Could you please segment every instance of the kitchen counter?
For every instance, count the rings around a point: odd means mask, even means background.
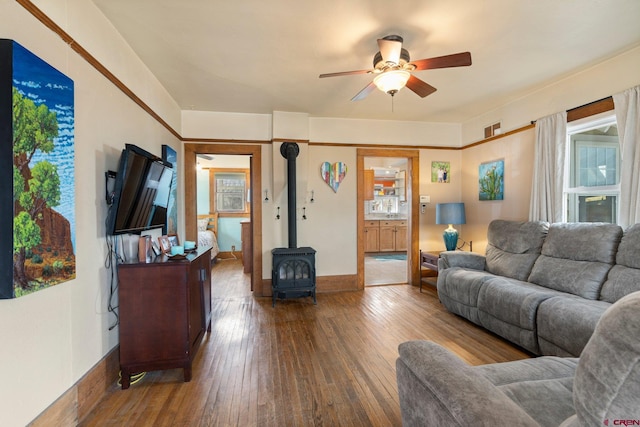
[[[396,214],[390,214],[392,215],[385,214],[379,213],[381,214],[368,214],[364,216],[365,221],[376,220],[407,220],[407,216],[406,215]]]

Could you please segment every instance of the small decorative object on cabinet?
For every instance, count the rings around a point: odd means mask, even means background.
[[[192,376],[192,363],[205,331],[211,331],[211,247],[203,247],[189,254],[182,260],[170,260],[167,255],[158,256],[152,263],[134,263],[118,265],[120,322],[119,327],[120,349],[120,364],[123,390],[129,388],[131,374],[153,370],[184,368],[184,382],[190,381]]]

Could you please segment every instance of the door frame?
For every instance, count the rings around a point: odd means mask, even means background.
[[[419,150],[384,148],[358,148],[357,153],[357,280],[357,289],[364,289],[364,262],[365,258],[364,243],[364,215],[364,161],[365,157],[389,157],[406,158],[408,167],[407,180],[407,202],[409,206],[408,219],[408,233],[409,239],[407,250],[407,284],[418,286],[420,282],[419,243]]]
[[[262,209],[261,196],[262,182],[261,162],[262,143],[253,144],[209,143],[184,143],[185,222],[186,240],[197,240],[197,199],[196,195],[197,167],[196,154],[227,155],[250,155],[251,209],[251,232],[253,256],[252,261],[251,288],[255,296],[264,296],[262,273],[263,266],[262,251]]]

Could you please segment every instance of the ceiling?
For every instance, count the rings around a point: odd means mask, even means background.
[[[168,91],[183,110],[192,110],[270,114],[274,111],[304,112],[311,116],[443,122],[463,122],[523,96],[562,78],[594,65],[640,44],[640,1],[636,0],[326,0],[319,1],[300,0],[93,0]],[[419,71],[414,74],[439,90],[424,99],[405,88],[392,97],[377,90],[361,101],[353,102],[349,100],[372,80],[369,74],[319,79],[318,74],[372,68],[373,55],[378,51],[376,40],[390,34],[400,35],[413,60],[470,51],[474,63],[469,67]]]

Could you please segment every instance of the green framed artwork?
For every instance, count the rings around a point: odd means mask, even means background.
[[[73,81],[13,40],[0,39],[0,107],[0,193],[0,298],[15,298],[41,290],[75,278],[76,271],[75,246],[75,202],[74,89]]]
[[[504,196],[504,159],[496,160],[479,164],[479,200],[483,201],[490,200],[503,200]]]
[[[431,182],[438,183],[450,183],[450,162],[436,161],[432,161],[431,170]]]

